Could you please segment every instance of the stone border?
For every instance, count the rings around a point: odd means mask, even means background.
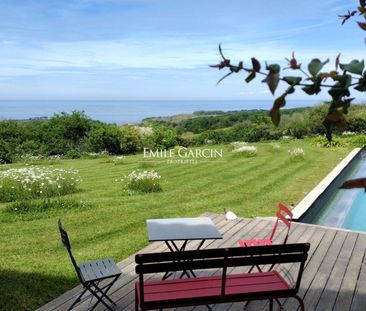
[[[328,187],[333,181],[343,170],[354,158],[362,149],[360,148],[355,148],[321,181],[318,185],[303,198],[293,210],[293,219],[298,220],[313,204],[318,198]]]

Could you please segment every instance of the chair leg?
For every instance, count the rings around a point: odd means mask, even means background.
[[[292,296],[296,299],[297,299],[300,305],[300,307],[301,311],[305,311],[305,309],[303,301],[297,294],[296,296]]]
[[[85,294],[88,289],[86,288],[85,287],[83,291],[78,297],[68,309],[69,311],[73,309],[76,304],[81,301],[82,296]]]
[[[101,288],[96,287],[96,288],[103,296],[105,298],[111,303],[114,305],[116,305],[114,301],[109,297],[106,294],[115,282],[116,281],[118,277],[114,280],[114,281]],[[107,289],[105,292],[104,289],[105,289],[107,288]],[[96,284],[99,285],[99,284],[100,283]]]
[[[138,311],[138,304],[139,306],[138,300],[136,287],[135,289],[135,311]]]
[[[272,311],[273,311],[273,299],[270,299],[269,310]]]
[[[88,285],[88,289],[97,299],[97,301],[91,309],[92,310],[94,310],[99,303],[101,303],[108,309],[112,311],[113,309],[104,301],[104,297],[105,298],[110,302],[115,305],[115,304],[107,295],[108,292],[113,285],[115,283],[119,276],[118,276],[116,277],[115,277],[113,281],[112,281],[108,284],[102,288],[99,288],[98,285],[93,282],[92,282]],[[92,285],[95,289],[93,291],[92,287]]]
[[[280,310],[283,310],[283,306],[277,297],[276,299],[275,299],[280,308]]]
[[[102,298],[102,297],[98,295],[97,291],[93,290],[90,285],[88,288],[88,289],[91,293],[93,296],[97,298],[97,301],[90,310],[94,310],[96,306],[100,303],[102,303],[108,310],[113,311],[113,310]]]

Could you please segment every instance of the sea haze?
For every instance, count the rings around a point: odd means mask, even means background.
[[[49,117],[56,113],[65,112],[70,113],[73,111],[84,111],[87,115],[93,119],[109,123],[115,123],[119,124],[128,123],[138,123],[143,119],[148,117],[169,116],[184,113],[191,113],[197,111],[211,111],[215,110],[228,111],[256,109],[270,109],[273,103],[271,100],[231,100],[221,101],[209,100],[205,101],[183,100],[179,101],[175,100],[144,100],[138,101],[132,100],[110,101],[25,101],[0,101],[0,119],[11,119],[22,120],[32,118]],[[291,108],[306,107],[315,105],[320,103],[320,101],[308,100],[288,100],[286,107]]]

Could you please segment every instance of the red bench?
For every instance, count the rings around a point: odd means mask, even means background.
[[[136,273],[140,276],[135,287],[135,310],[146,310],[222,303],[269,299],[271,311],[273,307],[273,299],[292,297],[298,300],[302,311],[304,311],[304,305],[302,299],[297,295],[310,244],[306,243],[295,244],[246,247],[198,250],[180,252],[137,254],[135,260],[137,264]],[[231,274],[227,273],[228,268],[235,267],[261,265],[274,265],[283,263],[297,263],[299,267],[295,284],[291,286],[275,268],[269,272]],[[219,275],[182,279],[144,281],[145,274],[190,270],[205,270],[208,269],[221,269],[222,271]]]

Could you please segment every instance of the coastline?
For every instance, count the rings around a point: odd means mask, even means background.
[[[224,112],[246,110],[270,110],[273,100],[119,100],[110,101],[92,100],[85,101],[71,100],[47,100],[37,101],[17,100],[12,101],[0,100],[0,120],[9,120],[7,119],[20,120],[39,119],[51,117],[52,115],[63,112],[70,113],[74,111],[84,111],[86,115],[95,120],[107,123],[126,124],[136,124],[147,118],[171,117],[179,115],[190,114],[200,111],[206,111]],[[288,102],[285,108],[300,108],[313,106],[322,102],[315,100],[293,100]]]

